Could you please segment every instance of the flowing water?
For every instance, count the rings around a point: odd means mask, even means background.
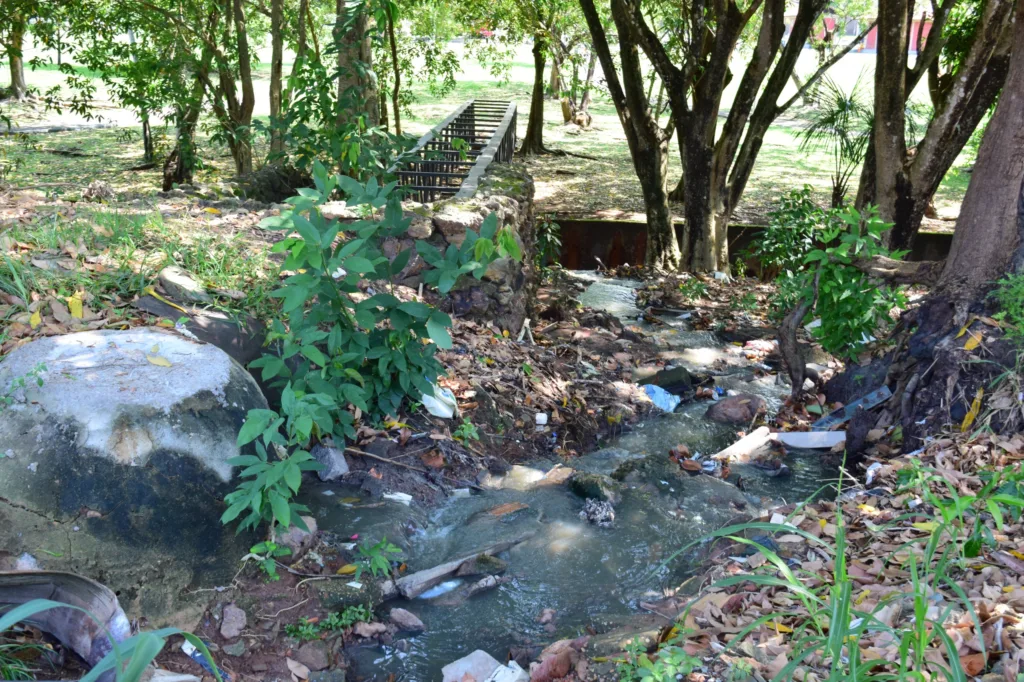
[[[372,508],[344,505],[345,492],[337,488],[330,497],[326,486],[309,492],[320,527],[347,536],[354,534],[375,541],[384,535],[402,546],[411,570],[424,569],[467,554],[498,541],[529,537],[501,556],[509,567],[500,586],[466,599],[461,595],[468,585],[454,579],[409,602],[394,602],[420,616],[428,631],[407,641],[408,646],[368,647],[349,652],[361,677],[378,680],[394,678],[411,682],[441,680],[440,667],[479,648],[502,660],[510,648],[581,635],[589,626],[599,633],[626,624],[641,611],[639,602],[654,599],[686,577],[688,568],[682,560],[664,563],[673,552],[742,516],[783,501],[795,501],[809,496],[834,475],[820,466],[818,453],[791,453],[787,460],[792,476],[770,479],[749,467],[733,467],[744,481],[746,492],[709,476],[681,477],[664,456],[669,448],[684,442],[694,451],[710,455],[735,441],[735,428],[704,420],[707,402],[684,403],[675,413],[652,416],[602,449],[568,463],[574,469],[624,478],[614,526],[602,529],[579,518],[583,501],[562,485],[545,485],[543,474],[557,463],[543,461],[529,467],[516,467],[484,492],[453,498],[432,512],[394,502]],[[683,365],[708,373],[711,363],[728,368],[716,377],[716,386],[762,395],[775,410],[788,390],[770,378],[754,378],[747,361],[711,333],[688,331],[679,319],[656,331]],[[584,274],[591,283],[581,299],[589,307],[608,311],[633,324],[638,316],[632,290],[641,283]],[[521,503],[527,507],[499,518],[488,511],[506,503]],[[555,609],[556,619],[546,627],[538,621],[543,609]]]

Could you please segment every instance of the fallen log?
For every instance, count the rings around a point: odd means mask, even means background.
[[[746,463],[757,460],[758,461],[775,457],[781,445],[771,438],[772,435],[768,427],[759,427],[732,445],[713,455],[713,459],[720,460],[728,460],[734,463]]]

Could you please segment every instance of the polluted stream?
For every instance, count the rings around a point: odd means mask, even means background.
[[[790,451],[786,459],[791,475],[771,479],[749,465],[733,465],[733,477],[741,476],[745,490],[710,476],[681,477],[665,455],[671,447],[685,443],[692,452],[711,455],[735,442],[737,427],[705,420],[708,401],[692,401],[669,413],[653,414],[599,450],[568,462],[544,461],[513,467],[505,476],[485,481],[483,493],[464,491],[433,510],[391,501],[375,507],[346,504],[343,489],[324,485],[310,489],[306,496],[321,529],[376,542],[384,536],[402,547],[410,571],[425,569],[470,554],[495,542],[527,538],[499,556],[508,566],[498,586],[467,598],[466,591],[480,577],[450,580],[411,600],[394,600],[384,608],[405,607],[423,620],[427,632],[388,645],[349,649],[357,678],[425,682],[442,679],[441,667],[480,648],[500,660],[517,647],[543,645],[559,639],[626,628],[644,611],[640,602],[657,600],[694,571],[682,558],[665,563],[674,552],[714,531],[774,505],[806,499],[835,478],[836,471],[823,468],[820,451]],[[682,365],[693,371],[714,374],[716,387],[763,396],[774,413],[789,389],[770,376],[757,377],[750,371],[752,363],[709,331],[688,331],[683,320],[665,319],[665,326],[646,330],[664,339]],[[584,501],[564,484],[544,476],[558,465],[593,474],[614,474],[620,482],[613,526],[602,528],[580,517]],[[641,282],[607,279],[592,273],[574,273],[590,284],[579,300],[588,307],[609,312],[630,324],[638,324],[634,290]],[[518,510],[499,515],[490,512],[501,505]]]

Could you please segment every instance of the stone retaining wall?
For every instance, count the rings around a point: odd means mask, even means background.
[[[450,244],[461,245],[467,229],[479,230],[486,216],[493,212],[498,215],[499,227],[510,226],[518,241],[523,255],[521,263],[502,257],[491,263],[481,281],[467,275],[439,305],[452,315],[496,322],[502,328],[517,335],[525,319],[530,316],[530,304],[536,290],[535,269],[533,265],[535,220],[534,215],[534,183],[525,166],[519,163],[491,164],[472,197],[464,199],[448,199],[428,204],[403,202],[406,216],[413,218],[405,239],[387,239],[383,245],[384,254],[392,259],[406,249],[412,249],[413,255],[396,280],[397,284],[417,288],[422,281],[421,274],[427,265],[415,252],[414,240],[426,239],[443,252]],[[330,202],[320,208],[325,217],[353,221],[359,217],[342,202]]]

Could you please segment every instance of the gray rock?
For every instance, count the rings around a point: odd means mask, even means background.
[[[346,202],[342,201],[329,201],[320,206],[320,210],[323,217],[329,220],[354,221],[359,219],[359,213],[354,209],[347,206]]]
[[[483,650],[476,650],[470,654],[447,665],[442,668],[443,682],[462,682],[464,677],[468,674],[472,679],[483,682],[502,664]]]
[[[569,485],[571,491],[583,498],[608,502],[614,505],[621,499],[615,482],[610,476],[581,472],[577,472],[570,478]]]
[[[317,672],[311,675],[309,682],[346,682],[346,670],[338,668],[340,669],[335,669]]]
[[[317,472],[319,478],[323,481],[333,481],[349,473],[349,466],[342,450],[319,443],[310,450],[310,453],[315,460],[325,467]]]
[[[465,210],[451,206],[446,206],[438,213],[433,216],[433,225],[446,237],[464,234],[467,229],[478,230],[485,217],[478,212],[470,210]]]
[[[692,388],[692,379],[688,371],[685,367],[679,366],[661,370],[651,375],[639,379],[637,383],[640,385],[646,385],[650,384],[658,386],[673,394],[678,395],[688,391]]]
[[[744,425],[749,425],[759,413],[765,412],[767,405],[765,400],[759,396],[752,394],[737,394],[720,400],[712,404],[705,413],[705,418],[721,423]]]
[[[401,608],[395,608],[390,611],[389,617],[392,623],[400,629],[398,630],[414,633],[422,633],[426,629],[424,623],[417,616],[406,610]]]
[[[227,654],[234,657],[241,657],[246,652],[246,643],[244,639],[239,639],[237,642],[223,646],[222,651]]]
[[[301,516],[309,531],[303,530],[296,526],[291,526],[284,532],[279,534],[275,531],[274,541],[280,546],[289,548],[293,554],[285,558],[288,563],[297,560],[314,544],[318,527],[315,518],[311,516]]]
[[[373,638],[383,633],[387,630],[387,626],[382,623],[376,622],[371,623],[359,622],[353,628],[353,633],[358,636],[364,638]]]
[[[509,282],[513,281],[515,274],[514,270],[516,263],[510,258],[506,257],[502,257],[494,260],[488,265],[483,276],[484,279],[495,282]]]
[[[220,632],[225,639],[234,639],[240,636],[247,623],[247,617],[245,611],[233,603],[226,605],[223,611]]]
[[[186,595],[199,579],[204,584],[227,584],[237,570],[237,561],[253,543],[253,538],[220,523],[224,495],[234,487],[229,459],[242,453],[235,440],[249,410],[268,407],[253,377],[221,350],[152,328],[124,331],[98,331],[43,338],[17,348],[0,363],[0,388],[43,363],[42,387],[32,382],[15,392],[14,403],[0,414],[0,452],[12,452],[0,477],[0,545],[12,556],[43,547],[62,547],[61,556],[47,557],[47,569],[75,571],[103,579],[113,590],[134,595],[126,604],[130,617],[146,616],[154,626],[195,624],[204,609],[201,597]]]
[[[159,272],[158,277],[161,287],[173,298],[180,301],[200,303],[209,303],[213,300],[211,295],[207,293],[204,286],[197,281],[187,272],[176,266],[167,266]]]
[[[302,645],[295,653],[294,659],[309,668],[312,671],[319,671],[327,669],[330,665],[330,660],[328,648],[326,642],[322,640],[315,640]]]
[[[432,235],[434,227],[431,219],[425,216],[415,215],[407,231],[408,236],[413,239],[427,239]]]

